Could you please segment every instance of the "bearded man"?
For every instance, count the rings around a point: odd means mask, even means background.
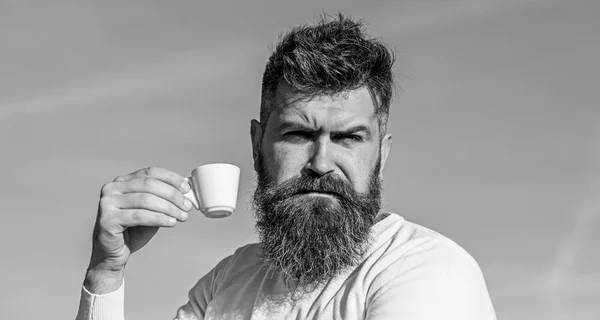
[[[496,318],[480,268],[471,256],[453,241],[429,229],[407,221],[397,214],[380,212],[382,175],[393,139],[386,129],[393,88],[393,55],[380,41],[367,37],[360,23],[340,15],[334,18],[325,18],[316,25],[297,27],[283,37],[272,53],[263,75],[260,121],[251,120],[251,140],[258,183],[253,199],[259,243],[246,245],[225,258],[197,282],[189,292],[189,301],[177,310],[176,319],[432,319],[483,320]],[[191,204],[182,196],[191,189],[182,176],[166,169],[152,167],[121,176],[103,186],[93,240],[92,256],[82,290],[78,319],[123,319],[124,267],[131,253],[145,245],[160,227],[172,227],[186,220]]]

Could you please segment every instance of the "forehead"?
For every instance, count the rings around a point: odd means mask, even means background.
[[[275,101],[276,105],[270,118],[275,121],[268,121],[279,123],[289,121],[303,122],[305,124],[317,127],[327,126],[336,127],[359,123],[368,126],[376,125],[377,121],[374,104],[369,91],[365,86],[357,89],[331,95],[320,95],[308,97],[297,94],[286,85],[282,85],[278,88]]]

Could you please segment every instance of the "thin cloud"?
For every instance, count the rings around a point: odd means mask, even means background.
[[[435,28],[439,28],[453,23],[466,21],[486,15],[507,10],[513,9],[525,4],[532,3],[543,5],[557,3],[557,1],[550,0],[546,1],[512,0],[489,0],[485,1],[477,0],[466,0],[464,1],[449,1],[445,2],[441,1],[429,2],[420,1],[408,2],[399,2],[397,10],[386,10],[383,19],[386,23],[384,25],[384,29],[393,30],[395,35],[402,35],[407,36],[424,29]]]
[[[584,201],[589,204],[584,207],[575,217],[573,226],[569,233],[558,247],[556,256],[552,263],[549,271],[546,276],[546,286],[551,290],[560,291],[560,287],[569,281],[572,276],[574,267],[581,255],[582,248],[591,232],[594,225],[600,215],[600,121],[595,129],[596,129],[595,139],[589,144],[588,153],[589,166],[587,171],[589,179],[589,186],[587,195]]]
[[[578,263],[585,260],[583,256],[583,249],[592,231],[600,219],[600,123],[598,123],[595,139],[590,143],[588,160],[590,164],[588,168],[589,186],[584,203],[583,209],[579,211],[573,220],[573,224],[562,241],[558,244],[555,255],[551,261],[546,272],[532,269],[512,268],[503,267],[502,270],[496,270],[498,278],[511,279],[498,285],[502,286],[494,291],[494,297],[501,300],[511,299],[535,298],[550,304],[559,301],[564,301],[578,295],[595,294],[600,293],[600,278],[597,274],[583,275],[575,272]]]
[[[405,35],[427,28],[437,27],[458,21],[466,20],[487,13],[500,6],[505,6],[514,1],[507,1],[503,2],[495,1],[463,1],[453,2],[436,2],[432,3],[422,2],[407,2],[401,3],[399,10],[389,10],[389,15],[386,20],[387,24],[386,28],[399,32]]]
[[[574,267],[579,260],[582,253],[582,248],[592,228],[594,221],[600,212],[600,207],[582,209],[575,218],[575,223],[567,236],[558,246],[556,255],[552,262],[548,271],[540,284],[541,292],[546,295],[552,297],[558,297],[564,293],[564,288],[567,284],[572,283],[574,278],[577,278],[573,271]]]
[[[150,95],[165,88],[181,87],[190,84],[196,84],[207,81],[226,73],[223,68],[233,69],[242,67],[239,61],[233,57],[228,57],[227,51],[219,52],[187,51],[173,54],[159,60],[148,61],[144,64],[135,68],[123,69],[100,75],[90,76],[90,80],[82,83],[67,84],[61,89],[35,96],[26,100],[9,103],[0,109],[0,122],[19,116],[35,115],[58,110],[87,108],[92,107],[102,107],[101,103],[117,98],[131,98]],[[228,61],[225,65],[213,61]],[[232,49],[231,54],[236,53]]]

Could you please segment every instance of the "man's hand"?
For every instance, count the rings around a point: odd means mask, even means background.
[[[191,188],[182,176],[166,169],[150,167],[129,174],[116,177],[113,182],[105,184],[101,190],[97,217],[93,235],[93,241],[92,254],[84,285],[90,292],[98,294],[111,292],[117,289],[122,282],[125,266],[131,254],[146,245],[156,233],[160,227],[174,227],[178,221],[182,222],[187,220],[188,216],[187,212],[191,209],[192,205],[184,196]]]

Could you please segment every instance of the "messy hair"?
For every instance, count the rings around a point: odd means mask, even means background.
[[[279,84],[286,83],[299,96],[308,98],[320,95],[335,95],[364,87],[368,89],[374,104],[382,138],[387,130],[387,122],[394,84],[392,66],[395,60],[394,55],[380,40],[369,38],[363,29],[363,22],[352,20],[340,13],[336,16],[324,15],[318,23],[312,26],[302,25],[294,28],[282,37],[274,49],[267,63],[263,76],[260,115],[260,122],[264,128],[275,106],[276,94]]]

